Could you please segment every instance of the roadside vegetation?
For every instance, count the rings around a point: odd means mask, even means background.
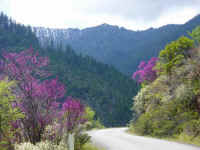
[[[91,108],[83,104],[77,99],[69,96],[65,98],[65,92],[66,92],[64,84],[58,81],[58,78],[51,75],[46,68],[49,63],[49,58],[41,56],[31,48],[30,49],[22,51],[18,53],[4,52],[0,61],[0,100],[0,149],[3,150],[47,150],[84,150],[86,146],[91,149],[95,149],[89,144],[90,140],[90,136],[83,132],[88,129],[97,128],[103,128],[99,121],[94,119],[95,113]],[[63,99],[63,103],[58,102]]]
[[[188,37],[184,36],[170,43],[162,50],[157,58],[152,58],[148,63],[142,62],[138,68],[138,71],[133,74],[133,78],[141,85],[141,89],[138,94],[134,98],[134,103],[133,108],[134,114],[134,118],[130,124],[130,131],[136,134],[144,136],[149,136],[179,141],[191,144],[200,145],[200,75],[200,27],[198,27],[191,32]]]

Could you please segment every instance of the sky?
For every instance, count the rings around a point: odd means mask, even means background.
[[[78,28],[82,29],[87,27],[96,26],[105,23],[112,25],[117,25],[128,29],[137,30],[143,30],[152,27],[156,28],[168,24],[182,24],[186,22],[192,18],[200,13],[200,0],[0,0],[0,11],[4,12],[18,22],[27,25],[47,27],[54,28]]]

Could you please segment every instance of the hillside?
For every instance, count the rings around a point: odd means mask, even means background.
[[[134,104],[133,108],[137,114],[137,119],[135,119],[135,115],[131,125],[134,132],[141,135],[146,135],[161,138],[172,138],[180,141],[199,145],[200,133],[200,103],[199,99],[200,91],[200,72],[199,68],[200,64],[200,46],[199,48],[200,40],[200,26],[193,31],[191,35],[192,39],[185,37],[181,37],[177,40],[172,42],[165,47],[160,53],[156,63],[150,63],[146,64],[142,63],[139,68],[139,71],[135,73],[133,77],[143,85],[141,90],[139,92],[134,98]],[[147,75],[152,77],[152,72],[156,73],[156,77],[154,73],[154,78],[146,78]],[[153,67],[148,67],[151,65]]]
[[[83,56],[75,54],[74,50],[68,46],[65,50],[56,49],[51,47],[41,48],[40,49],[38,41],[33,32],[31,32],[30,27],[26,27],[22,25],[17,24],[11,20],[6,16],[2,14],[0,17],[0,48],[1,52],[6,51],[20,51],[31,46],[38,50],[39,53],[44,56],[48,56],[50,59],[50,63],[49,70],[54,76],[58,76],[60,80],[64,83],[67,89],[67,96],[69,95],[79,99],[84,103],[90,105],[97,113],[96,117],[100,119],[106,126],[116,126],[125,125],[130,119],[132,113],[130,109],[132,104],[131,98],[135,95],[137,91],[137,87],[134,81],[129,78],[118,71],[114,68],[104,64],[98,62],[91,58],[87,56]]]
[[[80,56],[76,55],[74,51],[69,47],[65,51],[57,50],[49,48],[44,53],[45,56],[49,56],[51,62],[50,69],[53,74],[57,75],[66,86],[67,88],[67,94],[80,99],[85,103],[90,105],[96,112],[101,121],[107,126],[121,126],[126,124],[131,118],[131,110],[132,102],[131,97],[137,93],[138,89],[136,83],[126,76],[125,76],[114,68],[107,65],[102,64],[96,61],[90,57]]]
[[[12,49],[13,47],[18,48],[27,48],[31,46],[36,48],[39,47],[39,42],[37,38],[32,31],[30,25],[29,27],[25,27],[25,26],[21,24],[17,24],[16,22],[12,20],[2,13],[0,15],[0,50],[5,49]]]
[[[182,35],[186,35],[187,31],[190,31],[198,25],[200,24],[200,16],[196,16],[185,24],[181,25],[167,25],[156,29],[152,28],[142,31],[136,31],[128,30],[124,28],[116,26],[112,26],[107,24],[103,24],[99,26],[88,28],[82,30],[69,28],[70,29],[56,29],[36,28],[32,28],[38,38],[40,43],[43,47],[47,45],[53,45],[57,47],[66,47],[66,45],[70,45],[78,54],[88,55],[93,57],[98,61],[115,66],[120,71],[129,75],[136,70],[137,66],[141,60],[147,60],[152,57],[158,55],[161,49],[163,49],[166,44],[176,39]]]

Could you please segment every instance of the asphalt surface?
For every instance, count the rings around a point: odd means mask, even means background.
[[[113,128],[109,129],[95,130],[88,132],[89,134],[92,138],[92,142],[96,145],[105,149],[106,150],[200,150],[200,147],[193,146],[191,145],[183,144],[167,141],[151,138],[144,137],[140,136],[134,136],[127,133],[126,132],[127,128]]]

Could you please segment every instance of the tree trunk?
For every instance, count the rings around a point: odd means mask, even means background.
[[[68,136],[67,142],[68,150],[74,150],[75,144],[75,137],[74,139],[75,134],[73,133],[69,133]]]

